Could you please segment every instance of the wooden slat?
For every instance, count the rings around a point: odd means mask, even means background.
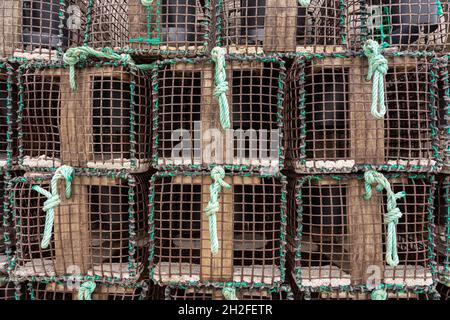
[[[22,32],[21,28],[22,24],[22,5],[23,1],[13,0],[2,0],[0,4],[0,16],[2,17],[2,21],[0,21],[0,34],[3,39],[0,39],[0,54],[3,54],[7,56],[13,56],[15,49],[20,49],[22,46],[21,38]]]
[[[295,51],[296,49],[297,10],[297,0],[266,0],[265,32],[264,47],[264,52],[278,52]]]

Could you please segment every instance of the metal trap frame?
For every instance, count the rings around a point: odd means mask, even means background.
[[[312,292],[318,292],[320,297],[323,291],[325,296],[347,296],[360,299],[370,296],[377,289],[383,289],[389,297],[411,296],[408,294],[432,293],[436,285],[437,271],[434,250],[434,217],[433,208],[435,181],[434,175],[415,174],[385,174],[394,192],[405,191],[405,197],[397,199],[398,208],[402,214],[396,227],[396,253],[398,249],[399,265],[391,264],[386,259],[390,256],[388,252],[387,227],[382,220],[387,211],[386,207],[387,199],[386,193],[375,192],[369,200],[365,200],[365,187],[364,176],[360,174],[309,176],[301,176],[291,180],[288,189],[287,266],[292,272],[291,276],[298,291],[310,296]]]
[[[146,270],[148,260],[149,242],[147,238],[148,226],[148,184],[151,176],[147,173],[135,174],[93,171],[84,169],[75,171],[71,184],[71,196],[68,200],[64,194],[64,179],[50,189],[60,195],[60,203],[55,207],[53,227],[48,235],[46,232],[49,221],[42,207],[47,198],[40,192],[36,191],[36,185],[46,190],[51,188],[52,175],[39,173],[27,172],[24,176],[12,179],[11,208],[16,234],[16,250],[9,257],[12,276],[20,280],[37,279],[69,280],[76,276],[80,279],[121,283],[136,281]]]
[[[16,161],[17,153],[17,141],[16,118],[18,98],[17,89],[15,82],[15,70],[13,66],[7,63],[0,63],[0,168],[11,168]]]
[[[439,68],[439,64],[433,53],[385,53],[389,68],[386,75],[384,96],[387,114],[382,118],[376,118],[371,112],[373,96],[372,91],[372,83],[365,79],[368,69],[367,57],[349,52],[344,54],[322,55],[318,54],[297,58],[289,71],[286,80],[284,148],[286,156],[286,167],[301,173],[344,173],[369,169],[389,171],[437,172],[440,166],[439,139],[436,102]]]
[[[230,117],[230,128],[225,130],[221,123],[221,109],[218,101],[214,96],[215,88],[214,83],[215,77],[214,64],[209,57],[175,59],[165,60],[157,63],[152,74],[153,80],[154,130],[153,135],[154,143],[153,166],[159,170],[197,171],[210,169],[219,164],[228,170],[242,171],[279,170],[283,169],[282,126],[285,69],[283,60],[273,56],[254,57],[235,55],[226,55],[226,75],[230,86],[227,93]]]
[[[450,55],[445,55],[437,60],[440,66],[439,71],[439,81],[437,95],[439,112],[438,113],[438,121],[440,132],[440,150],[442,158],[442,173],[450,173],[450,91],[449,64],[448,60]]]
[[[439,279],[439,281],[450,286],[450,176],[442,176],[438,181],[435,202],[435,223],[436,227],[435,231],[436,255],[437,264]]]
[[[210,38],[211,9],[210,0],[154,0],[150,6],[145,5],[139,0],[92,0],[90,4],[87,18],[90,23],[87,24],[85,44],[95,48],[111,47],[118,52],[126,52],[138,56],[151,55],[168,57],[179,56],[193,56],[208,53]]]
[[[209,224],[209,219],[204,212],[207,208],[210,200],[210,187],[212,180],[209,172],[157,172],[152,178],[150,196],[150,279],[160,285],[182,285],[189,286],[210,283],[218,284],[226,282],[230,286],[245,288],[251,286],[263,286],[271,288],[284,282],[285,274],[285,206],[286,178],[281,175],[272,176],[244,173],[226,173],[224,181],[230,184],[232,188],[222,190],[219,194],[219,208],[215,215],[217,220],[218,249],[216,254],[212,253]]]
[[[148,73],[132,65],[116,62],[91,62],[78,64],[76,71],[77,91],[71,90],[68,70],[60,64],[52,65],[32,64],[19,67],[19,87],[20,91],[19,118],[19,163],[22,168],[29,170],[53,170],[62,165],[103,170],[126,170],[130,172],[145,172],[150,168],[151,146],[151,81]]]

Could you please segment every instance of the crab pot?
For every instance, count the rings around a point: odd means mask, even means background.
[[[27,282],[27,300],[79,300],[78,296],[79,288],[75,283],[71,285],[64,282]],[[92,300],[148,300],[149,288],[146,282],[143,281],[132,285],[114,284],[108,284],[96,283],[96,287],[91,296]]]
[[[55,209],[53,229],[49,246],[44,249],[41,245],[46,217],[43,207],[46,197],[32,189],[32,185],[38,185],[46,190],[50,190],[51,175],[28,173],[23,177],[14,179],[12,192],[14,201],[13,214],[17,238],[16,265],[12,273],[19,278],[26,278],[31,276],[44,277],[62,277],[68,274],[132,281],[136,280],[144,270],[148,257],[147,227],[148,223],[148,182],[150,178],[148,174],[129,175],[125,174],[119,175],[76,172],[72,184],[72,195],[70,199],[64,197],[65,184],[61,181],[58,185],[61,202]]]
[[[168,61],[160,63],[152,76],[157,79],[159,90],[154,92],[155,105],[159,105],[153,117],[157,147],[153,150],[156,154],[153,158],[157,161],[154,165],[163,170],[175,168],[189,170],[201,168],[206,169],[214,164],[228,165],[251,170],[266,167],[280,168],[282,164],[280,152],[281,134],[282,89],[284,74],[284,63],[277,58],[261,57],[253,57],[249,59],[228,58],[226,70],[229,87],[227,94],[231,124],[230,129],[223,129],[220,120],[220,110],[218,102],[214,95],[215,65],[207,58],[198,58],[194,60],[182,59],[180,63],[172,64]]]
[[[158,173],[152,177],[151,192],[153,200],[150,204],[153,219],[150,225],[151,239],[155,239],[151,245],[154,255],[150,262],[151,279],[159,284],[170,284],[197,281],[202,283],[224,281],[244,282],[248,284],[257,283],[274,286],[283,282],[284,268],[284,249],[283,237],[284,233],[284,201],[285,177],[263,177],[256,175],[239,176],[234,174],[225,176],[225,181],[233,187],[221,191],[219,201],[220,209],[216,214],[219,249],[217,255],[212,255],[208,219],[204,213],[210,198],[210,186],[212,182],[209,173],[203,172],[190,175]]]
[[[436,194],[435,205],[435,230],[436,236],[435,240],[436,244],[436,257],[438,268],[439,279],[444,283],[450,276],[450,177],[444,176],[439,181]]]
[[[397,200],[398,207],[403,214],[397,226],[397,248],[400,263],[394,268],[386,263],[386,237],[387,227],[382,220],[386,212],[387,198],[385,192],[379,193],[374,190],[371,199],[365,200],[364,176],[360,174],[329,176],[305,176],[291,181],[288,187],[288,217],[287,240],[288,254],[287,265],[292,267],[292,277],[302,293],[306,291],[324,293],[335,290],[353,293],[370,293],[369,286],[376,279],[386,286],[388,293],[432,291],[435,283],[433,268],[433,262],[430,257],[433,246],[431,209],[432,198],[434,190],[433,177],[386,175],[394,193],[405,191],[407,197]],[[326,200],[332,190],[338,190],[331,201]],[[351,288],[360,289],[355,292]],[[359,294],[360,299],[365,294]]]
[[[32,67],[23,69],[20,76],[23,107],[19,132],[22,149],[19,162],[24,168],[55,168],[62,164],[78,167],[113,170],[124,169],[135,172],[148,171],[151,145],[151,81],[146,73],[127,67],[100,65],[76,70],[77,91],[73,91],[70,86],[68,70],[60,67]]]
[[[323,58],[314,58],[306,61],[298,60],[288,72],[286,81],[285,116],[284,146],[286,154],[286,166],[299,173],[312,172],[347,172],[370,167],[400,171],[410,169],[418,171],[433,170],[436,164],[437,139],[434,134],[437,124],[434,116],[429,115],[437,113],[432,94],[432,71],[437,67],[427,58],[407,54],[403,56],[388,56],[389,69],[385,79],[385,103],[387,111],[383,119],[377,119],[371,114],[372,94],[372,83],[365,80],[368,69],[367,59],[362,57],[335,57],[327,55]]]
[[[301,7],[297,0],[224,0],[216,2],[216,14],[221,20],[221,28],[217,30],[216,41],[225,46],[230,53],[242,53],[246,54],[275,52],[279,53],[300,52],[331,52],[343,50],[345,46],[345,28],[344,24],[345,6],[341,0],[313,0],[307,8]]]
[[[111,47],[120,50],[129,50],[137,55],[143,54],[178,55],[193,55],[206,52],[208,48],[208,44],[211,12],[209,1],[195,0],[162,0],[154,1],[150,7],[144,6],[140,0],[94,0],[90,16],[92,23],[88,30],[89,40],[88,44],[95,48]]]

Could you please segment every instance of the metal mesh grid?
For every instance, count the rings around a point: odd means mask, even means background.
[[[17,146],[16,148],[17,140],[16,120],[17,102],[17,88],[15,84],[14,71],[11,65],[4,63],[0,63],[0,167],[11,165],[13,163],[8,161],[13,161],[17,155]]]
[[[55,210],[54,224],[50,246],[44,250],[40,245],[43,237],[46,214],[43,210],[43,205],[47,198],[30,188],[36,184],[49,191],[50,177],[28,173],[24,177],[13,179],[13,214],[17,237],[17,249],[15,255],[15,266],[13,274],[18,278],[41,277],[62,277],[68,274],[78,274],[108,279],[136,279],[146,266],[148,258],[148,183],[150,178],[149,174],[127,175],[118,177],[80,172],[76,174],[72,184],[72,196],[68,200],[61,194],[61,202]],[[64,194],[62,181],[58,189]]]
[[[94,0],[90,17],[92,22],[87,30],[89,38],[88,44],[95,48],[111,47],[120,50],[130,50],[134,53],[154,53],[184,55],[190,55],[202,53],[208,49],[210,16],[210,0],[155,0],[150,7],[143,6],[140,0]]]
[[[210,198],[210,190],[211,178],[205,173],[196,173],[191,176],[178,174],[166,176],[162,173],[153,177],[151,191],[152,196],[151,209],[153,220],[150,225],[152,243],[150,247],[155,257],[150,261],[151,279],[161,284],[225,281],[252,283],[263,283],[271,286],[284,281],[284,206],[285,178],[251,176],[227,175],[225,181],[231,184],[232,189],[226,189],[220,193],[220,209],[217,213],[217,231],[219,243],[219,252],[213,257],[211,253],[208,220],[204,212]]]
[[[354,46],[351,48],[360,48],[366,39],[373,39],[380,43],[385,41],[392,47],[402,50],[417,50],[440,51],[448,50],[448,37],[450,18],[450,14],[448,1],[422,0],[368,0],[364,1],[354,0],[350,0],[347,5],[353,10],[349,10],[349,20],[354,22],[351,25],[350,41]]]
[[[437,291],[439,292],[441,299],[441,300],[450,301],[450,287],[440,283],[438,283],[437,286]]]
[[[281,118],[285,70],[283,62],[276,58],[260,57],[243,58],[227,57],[227,79],[230,87],[228,94],[231,124],[230,129],[224,131],[219,120],[219,106],[214,94],[214,66],[208,58],[202,58],[194,60],[182,59],[176,64],[171,60],[161,63],[152,76],[157,79],[158,89],[154,94],[156,109],[154,117],[155,139],[157,143],[155,150],[158,169],[192,169],[207,168],[215,164],[223,164],[246,169],[265,167],[273,167],[278,168],[282,166],[281,139]]]
[[[367,59],[359,57],[320,57],[307,60],[304,64],[298,59],[289,72],[286,80],[287,91],[285,113],[285,135],[286,165],[300,172],[345,172],[370,166],[390,170],[434,170],[439,156],[435,151],[438,147],[433,132],[437,125],[433,114],[437,111],[430,93],[432,89],[432,72],[437,66],[429,58],[407,54],[402,56],[389,55],[389,69],[385,79],[385,97],[387,113],[384,119],[376,119],[371,113],[372,93],[372,83],[365,80],[368,68]]]
[[[439,110],[438,115],[440,134],[440,149],[443,160],[443,172],[448,172],[450,167],[450,98],[450,87],[448,55],[447,55],[438,60],[440,64],[440,75],[438,85],[438,92],[437,96],[438,100],[438,106]]]
[[[26,67],[21,71],[20,82],[20,93],[24,104],[20,113],[19,136],[19,143],[21,147],[20,164],[27,169],[39,167],[52,168],[65,164],[73,166],[101,169],[125,169],[142,172],[148,170],[151,153],[151,81],[146,73],[138,70],[120,66],[110,66],[106,63],[92,67],[85,67],[76,71],[77,91],[70,89],[69,72],[61,67]]]
[[[70,46],[79,44],[82,38],[82,33],[84,21],[84,15],[86,7],[86,0],[3,0],[0,4],[0,58],[38,59],[47,60],[54,60],[58,58],[58,51],[64,50]]]
[[[228,52],[237,52],[249,54],[267,52],[328,52],[342,50],[345,46],[345,27],[344,23],[345,7],[344,1],[336,0],[313,0],[307,8],[302,7],[297,0],[217,0],[216,4],[217,16],[221,19],[217,30],[217,37],[216,41],[227,47]]]
[[[19,297],[15,295],[17,294],[15,282],[9,281],[5,278],[0,278],[0,301],[11,300],[17,300]]]
[[[450,178],[444,177],[439,182],[436,193],[435,204],[435,218],[436,230],[435,228],[436,235],[435,239],[436,245],[436,256],[440,278],[444,281],[446,276],[449,281],[450,279]]]
[[[386,226],[383,222],[383,216],[386,210],[386,194],[375,193],[370,200],[362,199],[365,193],[363,175],[348,175],[350,176],[317,177],[313,176],[290,182],[288,197],[289,205],[287,237],[288,241],[288,264],[293,266],[297,284],[302,288],[322,289],[327,288],[341,288],[341,291],[349,291],[349,288],[365,288],[376,284],[377,279],[389,289],[393,288],[416,292],[417,288],[433,288],[435,277],[435,270],[432,258],[432,242],[430,214],[433,191],[433,183],[422,177],[406,176],[388,177],[394,193],[405,191],[407,196],[397,201],[398,207],[403,214],[397,226],[397,247],[400,264],[393,268],[385,263],[386,245]]]

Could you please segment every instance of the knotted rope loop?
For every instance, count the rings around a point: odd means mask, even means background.
[[[310,4],[310,0],[298,0],[299,5],[302,7],[308,7]]]
[[[230,120],[230,114],[228,101],[227,94],[229,87],[228,83],[226,80],[226,74],[225,49],[220,47],[214,47],[211,52],[211,57],[216,66],[215,71],[215,82],[214,97],[218,100],[220,111],[220,122],[224,130],[225,129],[229,129],[231,125]]]
[[[371,299],[374,300],[387,300],[388,296],[387,292],[383,289],[376,289],[372,291],[371,295]]]
[[[81,300],[92,300],[92,294],[94,291],[96,287],[96,283],[92,281],[89,281],[82,283],[78,292],[78,299]]]
[[[212,169],[211,173],[211,177],[214,182],[210,186],[210,199],[206,208],[205,209],[205,214],[208,218],[211,247],[212,255],[217,255],[219,246],[218,241],[217,230],[216,213],[220,210],[219,198],[219,194],[223,188],[231,188],[231,186],[223,180],[225,177],[225,171],[221,166],[217,166]]]
[[[381,53],[383,46],[380,46],[376,41],[372,40],[367,40],[363,47],[364,53],[368,60],[369,64],[367,78],[366,80],[368,81],[372,80],[372,97],[371,112],[374,117],[378,119],[382,119],[386,115],[386,110],[384,96],[384,77],[387,73],[388,69],[388,61]]]
[[[37,185],[33,185],[32,189],[41,194],[45,196],[47,199],[44,203],[43,210],[46,214],[46,218],[43,237],[41,243],[41,248],[44,249],[48,248],[51,238],[54,220],[54,209],[59,205],[61,201],[58,190],[58,180],[64,179],[66,183],[65,194],[66,199],[69,199],[71,196],[72,189],[71,189],[73,177],[74,169],[69,166],[60,166],[55,172],[51,180],[51,192],[44,189]]]
[[[236,295],[236,289],[234,288],[226,287],[222,289],[222,294],[226,301],[227,300],[238,300],[238,299]]]
[[[405,192],[394,193],[389,182],[384,175],[376,171],[368,171],[364,173],[365,183],[365,189],[366,193],[364,196],[365,201],[372,197],[372,184],[377,184],[376,191],[380,192],[384,189],[386,190],[387,198],[387,211],[384,217],[384,223],[387,224],[386,255],[386,260],[387,264],[393,267],[397,266],[399,263],[397,248],[397,243],[396,226],[402,216],[401,210],[397,207],[397,200],[398,200],[406,196]]]

